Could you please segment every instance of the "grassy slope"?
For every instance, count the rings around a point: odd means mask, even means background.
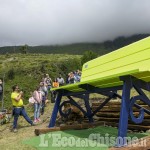
[[[19,54],[14,54],[12,55],[0,55],[0,77],[2,77],[4,73],[5,75],[5,88],[4,101],[5,101],[4,105],[7,109],[11,106],[11,102],[10,98],[11,88],[14,84],[19,84],[20,88],[25,92],[24,98],[25,96],[25,103],[29,102],[27,101],[30,95],[30,91],[31,93],[39,83],[44,73],[46,73],[50,74],[51,78],[54,79],[54,77],[58,77],[58,74],[60,71],[65,79],[65,72],[67,75],[68,71],[72,71],[78,69],[80,69],[80,55],[73,55],[53,54],[25,54],[27,55]],[[14,73],[14,79],[9,79],[8,75],[11,69]]]

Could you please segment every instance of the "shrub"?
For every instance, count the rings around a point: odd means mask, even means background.
[[[81,58],[81,61],[82,65],[88,61],[89,61],[98,57],[98,54],[92,51],[86,51]]]
[[[15,76],[15,73],[13,68],[9,70],[7,74],[8,79],[13,80]]]

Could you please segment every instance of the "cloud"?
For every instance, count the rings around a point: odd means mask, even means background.
[[[150,33],[150,10],[149,8],[150,4],[150,0],[84,0],[12,0],[0,0],[0,46],[26,44],[30,45],[59,44],[65,44],[81,42],[100,42],[113,39],[119,36],[128,36],[139,33]]]

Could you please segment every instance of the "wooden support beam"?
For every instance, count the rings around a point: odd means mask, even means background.
[[[41,134],[45,134],[49,132],[59,131],[70,130],[78,130],[92,128],[99,126],[104,126],[106,125],[114,127],[118,127],[118,123],[112,122],[99,121],[97,122],[91,123],[87,123],[72,125],[63,125],[59,127],[43,128],[39,128],[35,129],[35,135],[39,136]],[[145,131],[150,129],[150,126],[145,126],[137,125],[129,124],[128,127],[128,129],[138,130],[142,130]]]
[[[37,136],[41,134],[45,134],[49,132],[58,131],[70,130],[73,129],[78,130],[92,128],[98,126],[104,125],[104,122],[97,122],[95,123],[87,123],[72,125],[65,125],[58,127],[45,128],[43,129],[44,128],[35,129],[35,131],[34,131]]]
[[[128,129],[133,130],[145,131],[150,129],[150,126],[137,125],[129,124],[128,125]],[[112,122],[105,122],[105,126],[106,125],[114,127],[118,127],[118,123]]]
[[[100,112],[96,113],[96,116],[99,117],[103,117],[108,118],[106,117],[110,118],[109,117],[113,118],[117,118],[121,115],[120,114],[119,112],[113,112],[113,113],[110,111],[107,112],[103,113],[105,112]],[[145,115],[144,119],[150,119],[150,115],[146,114]],[[134,112],[134,115],[137,116],[139,115],[139,112]]]

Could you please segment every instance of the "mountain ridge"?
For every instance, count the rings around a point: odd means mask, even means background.
[[[122,47],[130,44],[137,41],[147,37],[150,36],[150,34],[137,34],[135,35],[134,35],[127,37],[122,36],[118,37],[113,40],[108,40],[104,42],[98,43],[94,42],[80,43],[75,43],[63,45],[50,45],[32,46],[27,46],[27,50],[25,50],[29,53],[38,53],[55,54],[77,54],[82,55],[85,51],[90,50],[99,54],[100,55],[101,55],[105,54]],[[21,48],[24,46],[22,45],[18,46],[10,46],[0,47],[0,54],[15,53],[21,53]]]

